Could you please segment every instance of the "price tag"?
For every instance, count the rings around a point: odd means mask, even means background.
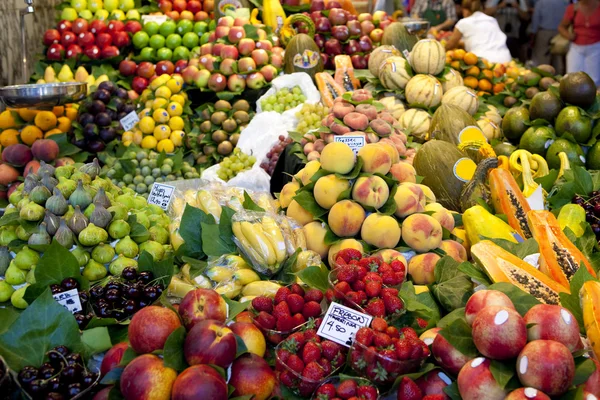
[[[121,125],[125,131],[130,131],[139,122],[139,118],[136,112],[132,111],[120,120]]]
[[[78,293],[78,289],[74,289],[56,294],[53,294],[53,298],[60,304],[66,308],[72,313],[74,313],[82,311],[82,307],[80,299]]]
[[[365,136],[355,135],[337,135],[333,137],[335,142],[341,142],[347,144],[353,151],[357,155],[359,150],[366,144]]]
[[[165,15],[143,15],[142,17],[142,21],[144,24],[150,22],[155,22],[160,25],[166,21],[167,21],[167,16]]]
[[[410,55],[409,51],[406,49],[405,48],[402,52],[406,60],[408,60]]]
[[[346,347],[350,347],[356,333],[360,328],[369,326],[373,317],[337,303],[332,302],[329,307],[318,330],[317,334],[322,337],[328,339]]]
[[[175,188],[172,186],[159,183],[154,183],[153,185],[147,201],[150,204],[154,204],[160,206],[163,210],[167,210],[171,200]]]
[[[543,210],[545,209],[544,204],[544,199],[543,194],[542,187],[543,186],[539,185],[538,186],[531,196],[527,197],[526,199],[529,205],[532,210]]]

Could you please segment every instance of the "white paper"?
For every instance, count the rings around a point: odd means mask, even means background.
[[[532,210],[543,210],[545,209],[544,204],[544,198],[542,188],[541,184],[540,186],[539,184],[537,188],[532,195],[527,198],[526,199],[529,205]]]
[[[540,253],[536,253],[528,255],[527,256],[522,259],[537,269],[539,269],[539,263]]]
[[[129,131],[134,128],[137,123],[139,122],[139,118],[136,112],[132,111],[120,120],[121,125],[125,131]]]
[[[80,299],[78,293],[78,289],[74,289],[56,294],[53,294],[53,298],[61,305],[68,309],[72,313],[74,313],[82,311],[82,307]]]
[[[348,145],[353,151],[355,155],[358,155],[358,151],[366,145],[366,140],[364,136],[356,135],[334,135],[334,141],[344,143]]]
[[[173,195],[175,188],[172,186],[159,183],[154,183],[150,193],[147,200],[148,204],[153,204],[158,206],[167,211]]]
[[[165,22],[166,22],[168,18],[167,17],[166,15],[144,15],[141,17],[143,23],[154,22],[158,23],[160,25]]]
[[[317,333],[321,337],[332,341],[347,347],[351,346],[356,333],[360,328],[369,326],[373,317],[337,303],[332,302],[329,307],[325,315]]]

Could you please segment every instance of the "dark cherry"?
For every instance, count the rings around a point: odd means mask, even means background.
[[[90,372],[84,372],[81,379],[81,383],[84,388],[86,388],[90,386],[95,382],[97,378],[97,374]]]
[[[116,309],[112,311],[112,317],[119,321],[124,319],[128,316],[127,315],[124,311]]]
[[[99,285],[95,285],[97,286],[93,286],[90,290],[90,295],[92,299],[97,299],[101,298],[104,294],[104,287]]]
[[[64,290],[68,290],[77,289],[79,286],[79,284],[75,278],[70,278],[72,277],[68,278],[65,278],[61,283],[61,285]]]
[[[51,392],[59,392],[62,390],[60,378],[59,377],[55,377],[48,380],[48,390]]]
[[[124,287],[125,291],[124,292],[126,297],[130,299],[137,299],[141,296],[142,292],[138,286],[136,285],[132,285],[125,288]]]
[[[53,391],[53,392],[48,393],[45,398],[45,400],[63,400],[64,398],[64,397],[61,393]]]
[[[158,296],[160,296],[162,294],[163,290],[163,289],[161,285],[157,285],[156,287],[155,285]]]
[[[66,357],[68,364],[74,363],[78,364],[83,365],[83,359],[80,353],[72,353]]]
[[[110,318],[111,314],[110,310],[108,306],[103,306],[99,308],[97,312],[97,315],[102,318]]]
[[[139,273],[138,278],[140,281],[146,284],[151,282],[153,279],[153,274],[149,271],[143,271]]]
[[[73,383],[69,385],[67,389],[67,394],[69,397],[73,397],[76,396],[82,392],[82,388],[80,383]]]
[[[21,384],[27,384],[38,378],[39,373],[38,369],[32,366],[25,366],[19,373],[18,375],[18,379]]]
[[[145,307],[149,305],[150,303],[149,301],[142,299],[143,300],[139,300],[138,305],[138,306],[140,309]]]
[[[120,299],[121,295],[121,291],[118,289],[111,289],[107,290],[105,295],[105,299],[110,302],[114,302]]]
[[[29,385],[29,392],[35,396],[33,397],[39,397],[44,394],[47,390],[48,385],[46,380],[41,379],[36,379],[32,381],[31,381]]]
[[[79,328],[82,329],[84,329],[88,322],[86,316],[80,313],[78,313],[74,315]]]
[[[127,314],[131,315],[134,313],[138,310],[138,306],[135,300],[129,300],[125,303],[124,308],[124,312]]]
[[[128,281],[135,280],[137,277],[137,271],[135,268],[131,267],[125,267],[122,272],[121,277]]]
[[[157,288],[154,286],[149,286],[151,287],[146,287],[144,290],[144,294],[145,298],[151,301],[151,302],[156,300],[157,298],[158,300],[159,294]]]
[[[86,291],[80,291],[79,293],[79,297],[82,303],[89,301],[90,296],[88,292]]]
[[[51,366],[45,366],[39,369],[39,377],[43,379],[49,379],[54,376],[57,372],[55,368]]]
[[[67,365],[63,370],[61,374],[61,379],[65,381],[66,382],[76,382],[80,379],[81,375],[82,369],[81,365],[77,364],[72,364],[74,365]]]
[[[60,285],[56,284],[52,284],[54,285],[50,285],[51,290],[52,294],[62,293],[63,289]]]
[[[107,291],[113,289],[121,290],[122,286],[121,283],[113,280],[112,280],[108,282],[105,287],[105,291]]]

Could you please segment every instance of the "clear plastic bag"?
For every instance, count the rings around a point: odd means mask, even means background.
[[[320,94],[311,77],[307,73],[301,72],[296,72],[298,73],[286,74],[278,77],[271,82],[271,88],[262,96],[258,100],[256,106],[257,114],[262,113],[261,101],[274,94],[282,88],[291,88],[298,86],[302,91],[306,99],[306,103],[314,104],[320,101]],[[295,116],[297,112],[301,110],[302,104],[292,109],[285,111],[281,115],[291,118],[297,121]]]

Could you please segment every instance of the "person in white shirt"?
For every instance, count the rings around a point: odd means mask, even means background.
[[[446,45],[446,49],[450,50],[458,47],[461,40],[464,41],[465,50],[485,59],[493,63],[505,63],[511,61],[511,55],[506,44],[507,36],[501,30],[496,19],[487,15],[482,12],[482,5],[480,0],[462,0],[462,13],[464,18],[458,21],[455,26],[454,30]]]

